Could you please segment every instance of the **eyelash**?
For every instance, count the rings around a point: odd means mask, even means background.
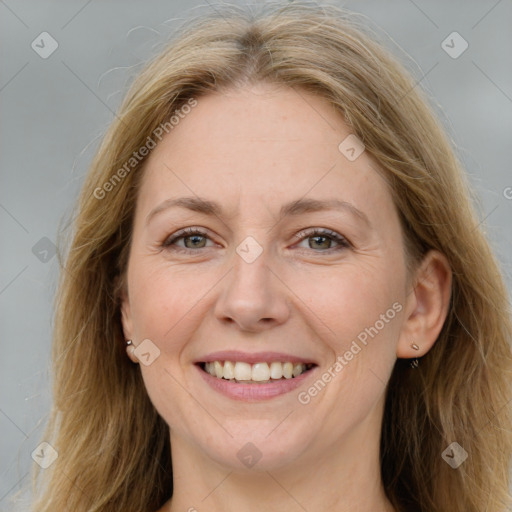
[[[331,239],[338,243],[337,247],[328,249],[324,251],[316,251],[312,249],[314,252],[327,253],[338,251],[352,247],[348,240],[334,231],[324,228],[315,228],[307,230],[307,228],[294,236],[300,239],[299,241],[317,236],[326,237]],[[169,237],[161,244],[163,248],[174,251],[188,253],[193,253],[199,250],[175,246],[173,247],[176,241],[192,236],[197,236],[197,235],[208,238],[208,233],[198,228],[193,227],[184,229]]]

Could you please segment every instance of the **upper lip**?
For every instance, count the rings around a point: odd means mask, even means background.
[[[317,364],[313,359],[280,352],[268,351],[251,353],[234,350],[227,350],[223,351],[219,351],[208,354],[196,360],[196,363],[201,363],[217,361],[245,362],[252,364],[263,362],[273,362],[278,361],[285,362],[311,364]]]

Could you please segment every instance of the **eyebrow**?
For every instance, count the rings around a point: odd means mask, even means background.
[[[371,224],[366,214],[357,208],[353,204],[337,199],[321,200],[315,199],[303,198],[288,203],[282,206],[279,213],[279,221],[288,216],[297,216],[302,214],[335,209],[345,211],[360,219],[371,228]],[[222,216],[222,208],[220,204],[214,201],[199,197],[180,197],[182,198],[169,199],[165,200],[151,211],[146,218],[146,223],[149,223],[154,216],[164,211],[174,207],[179,207],[188,209],[195,212],[218,217]]]

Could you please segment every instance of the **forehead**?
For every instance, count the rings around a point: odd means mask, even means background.
[[[391,197],[373,159],[365,152],[352,162],[340,151],[339,146],[352,132],[339,112],[323,98],[303,90],[260,84],[240,89],[206,95],[197,99],[197,103],[162,140],[147,159],[139,200],[146,209],[171,197],[195,195],[214,198],[226,204],[227,212],[234,215],[242,208],[248,212],[261,211],[262,204],[285,203],[307,195],[316,198],[336,198],[361,204],[360,209],[367,210],[368,215],[388,213],[392,216],[394,208]]]

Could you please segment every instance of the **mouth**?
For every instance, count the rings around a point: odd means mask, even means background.
[[[251,384],[264,385],[294,379],[312,370],[317,365],[314,363],[306,363],[286,361],[275,361],[251,363],[241,361],[216,360],[212,361],[198,363],[199,368],[204,372],[217,379],[228,381],[239,384]]]
[[[315,374],[315,370],[319,368],[317,363],[285,354],[273,352],[254,354],[242,353],[235,351],[226,351],[208,355],[204,360],[194,363],[200,376],[210,389],[230,399],[248,402],[264,401],[286,394],[293,396],[291,392],[301,386]]]

